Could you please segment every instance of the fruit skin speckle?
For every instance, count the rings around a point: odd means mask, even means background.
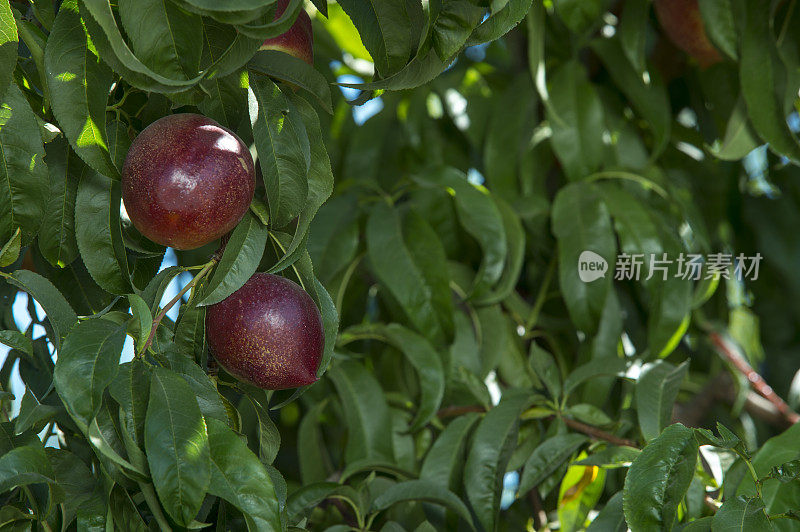
[[[698,0],[655,0],[654,5],[659,21],[669,39],[679,48],[697,60],[701,68],[707,68],[721,61],[722,57],[710,41],[706,32],[702,16],[699,9]]]
[[[301,287],[289,280],[273,274],[255,273],[238,291],[219,303],[209,306],[206,312],[206,333],[210,351],[217,363],[233,376],[261,388],[275,390],[299,387],[315,382],[324,346],[324,335],[321,315],[313,300]]]
[[[259,50],[276,50],[284,52],[294,56],[312,65],[313,65],[313,36],[312,25],[310,17],[305,10],[301,10],[292,26],[284,33],[276,37],[265,40]],[[288,6],[290,0],[278,0],[275,12],[274,20],[277,20],[284,12]]]
[[[127,155],[122,174],[122,194],[126,211],[134,225],[144,236],[157,243],[179,249],[194,249],[219,238],[233,229],[249,208],[255,190],[255,168],[249,151],[239,137],[213,120],[198,114],[185,113],[166,116],[152,123],[139,134],[133,142]]]

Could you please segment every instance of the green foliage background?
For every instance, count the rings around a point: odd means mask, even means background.
[[[294,0],[276,21],[271,0],[1,0],[0,7],[0,243],[0,342],[12,348],[0,371],[0,528],[11,530],[184,530],[468,530],[796,530],[800,508],[797,341],[800,332],[799,143],[795,135],[800,81],[800,13],[795,0],[699,0],[703,24],[723,60],[705,70],[667,41],[648,0],[312,0]],[[132,138],[152,121],[173,112],[199,112],[234,130],[257,154],[260,182],[251,210],[234,231],[218,264],[209,261],[219,244],[177,254],[179,265],[160,270],[166,249],[144,239],[120,213],[120,169]],[[327,341],[319,381],[308,388],[271,393],[239,383],[209,363],[203,324],[205,307],[229,296],[257,270],[282,274],[303,285],[321,309]],[[589,284],[578,280],[577,259],[587,249],[612,262],[618,253],[763,255],[758,278],[616,281],[611,274]],[[276,51],[257,51],[264,39],[285,32],[302,8],[313,14],[315,66]],[[200,271],[175,320],[157,318],[164,291],[173,277]],[[18,330],[11,307],[20,290],[30,294],[31,328]],[[362,124],[352,109],[376,97],[383,108]],[[17,370],[25,384],[18,412],[12,413],[11,374]],[[750,374],[765,400],[749,386],[746,364],[758,370],[773,389],[772,395]],[[137,356],[120,365],[126,335],[134,339]],[[357,90],[347,102],[336,82]],[[518,472],[518,487],[504,480],[507,472]]]

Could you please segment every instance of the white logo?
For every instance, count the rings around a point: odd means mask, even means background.
[[[596,280],[602,277],[604,278],[608,269],[608,263],[601,255],[589,250],[585,250],[580,254],[578,262],[578,274],[581,281],[588,283]]]

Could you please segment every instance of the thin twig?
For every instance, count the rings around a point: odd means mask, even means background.
[[[763,397],[773,404],[776,408],[786,420],[792,424],[800,421],[800,415],[791,409],[787,403],[769,386],[761,375],[753,369],[741,353],[738,348],[724,338],[718,333],[713,331],[709,333],[709,337],[717,352],[730,362],[740,373],[744,375],[754,390]]]
[[[215,257],[207,263],[189,283],[170,301],[162,308],[153,320],[150,333],[146,341],[140,349],[140,353],[144,353],[152,343],[161,320],[162,320],[168,311],[181,299],[184,294],[195,286],[213,267],[218,262]]]
[[[570,418],[562,417],[565,424],[569,427],[575,430],[583,433],[595,439],[607,441],[616,445],[638,448],[638,442],[629,439],[621,438],[615,435],[592,426]]]

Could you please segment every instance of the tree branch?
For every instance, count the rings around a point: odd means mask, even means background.
[[[621,438],[615,435],[592,426],[570,418],[562,417],[562,419],[567,426],[579,432],[581,432],[595,439],[609,442],[617,445],[638,448],[639,446],[638,442],[629,439]]]
[[[150,333],[147,339],[139,351],[140,353],[144,353],[152,343],[161,320],[163,319],[166,314],[177,302],[181,300],[182,296],[204,278],[207,273],[219,262],[216,258],[212,258],[193,278],[183,289],[179,291],[177,295],[162,308],[153,320]]]
[[[740,351],[736,346],[716,332],[710,332],[709,337],[716,350],[720,355],[731,363],[741,374],[745,376],[753,389],[760,395],[769,401],[790,424],[800,421],[800,415],[791,409],[787,403],[779,396],[775,392],[766,382],[761,375],[752,368]]]

